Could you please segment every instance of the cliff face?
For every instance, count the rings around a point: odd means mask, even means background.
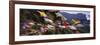
[[[82,24],[83,23],[89,23],[89,20],[87,20],[86,15],[87,14],[79,13],[75,14],[71,14],[66,12],[60,12],[62,15],[66,17],[69,22],[74,18],[76,18],[80,20]]]

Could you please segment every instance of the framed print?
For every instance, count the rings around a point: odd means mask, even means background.
[[[10,7],[9,5],[10,9],[9,20],[9,26],[10,24],[9,29],[10,29],[9,34],[10,34],[9,37],[9,43],[12,44],[30,43],[35,43],[50,42],[65,41],[83,40],[91,39],[95,39],[95,6],[93,5],[84,5],[68,4],[52,3],[37,2],[33,2],[19,1],[10,1]]]

